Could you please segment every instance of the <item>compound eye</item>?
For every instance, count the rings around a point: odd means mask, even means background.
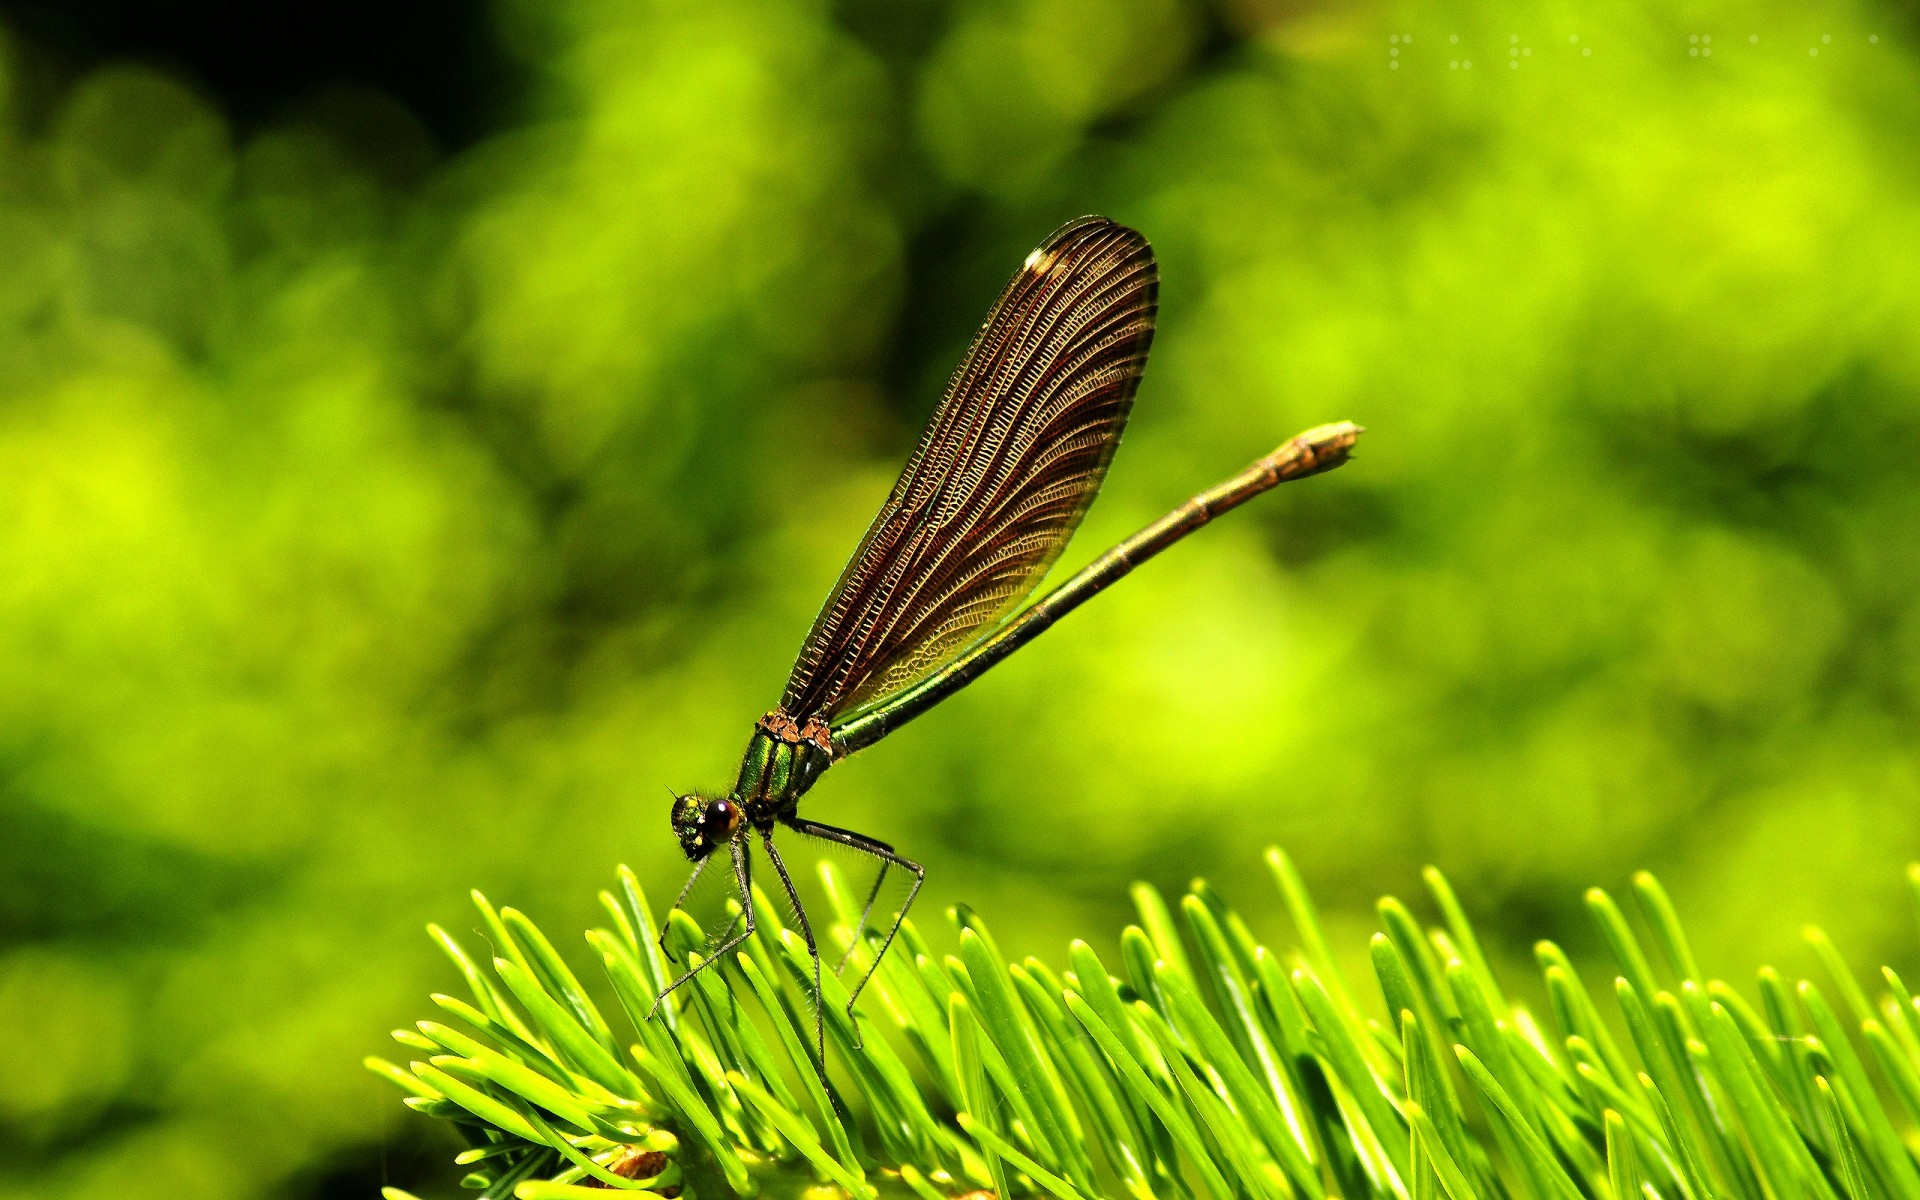
[[[730,840],[740,821],[740,814],[737,806],[724,798],[709,803],[702,822],[702,832],[711,845]]]

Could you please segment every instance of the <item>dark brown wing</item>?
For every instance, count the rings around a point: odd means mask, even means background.
[[[781,708],[792,717],[833,719],[898,692],[941,668],[1028,596],[1055,560],[1095,496],[1121,435],[1150,348],[1156,312],[1157,270],[1150,246],[1140,233],[1091,216],[1064,226],[1031,254],[997,301],[955,373],[918,447],[815,621],[790,677]]]

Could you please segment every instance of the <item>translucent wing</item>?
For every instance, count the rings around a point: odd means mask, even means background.
[[[1025,599],[1056,559],[1096,494],[1121,435],[1150,348],[1156,311],[1157,271],[1150,245],[1137,231],[1091,216],[1064,226],[1031,254],[995,304],[955,373],[921,441],[817,618],[789,678],[781,709],[792,717],[833,719],[896,693],[942,668]]]

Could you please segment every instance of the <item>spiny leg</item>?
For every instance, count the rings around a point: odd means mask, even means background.
[[[924,882],[926,872],[923,866],[899,854],[888,845],[850,830],[792,817],[785,822],[798,832],[842,844],[879,859],[885,864],[897,865],[913,874],[914,881],[887,935],[875,956],[872,964],[851,991],[846,1008],[849,1021],[854,1030],[857,1046],[859,1035],[858,1025],[853,1015],[858,996],[872,977],[902,925]],[[870,911],[873,901],[871,897],[868,906]]]
[[[657,942],[664,955],[666,951],[666,938],[672,914],[683,907],[687,898],[711,860],[711,854],[698,861],[671,908],[667,912],[660,924]]]
[[[716,943],[732,936],[735,930],[740,924],[744,915],[744,910],[733,915],[724,931],[718,938],[714,939]]]
[[[738,934],[727,939],[710,955],[697,966],[683,973],[662,990],[647,1013],[649,1020],[670,994],[701,972],[719,963],[740,944],[754,933],[755,919],[751,901],[750,860],[744,840],[738,840],[729,844],[732,855],[737,883],[743,902],[745,926]]]
[[[838,976],[844,969],[860,939],[868,923],[872,909],[877,901],[891,864],[883,859],[882,864],[860,916],[852,932],[848,947],[836,965],[834,973]]]
[[[763,845],[782,883],[793,908],[812,961],[814,973],[814,1001],[816,1020],[816,1038],[819,1056],[817,1065],[824,1079],[826,1068],[824,1049],[824,1007],[821,986],[821,961],[816,942],[802,903],[773,842],[771,829],[762,830]],[[856,1027],[855,1036],[858,1045],[858,1031]]]
[[[702,874],[712,859],[710,855],[699,861],[667,914],[669,921],[673,912],[681,909]],[[718,940],[722,941],[731,936],[743,917],[745,908],[751,905],[751,896],[742,888],[742,913],[736,913]],[[662,952],[666,953],[667,923],[663,921],[656,941]]]

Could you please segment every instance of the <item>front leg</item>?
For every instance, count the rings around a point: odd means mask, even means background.
[[[683,907],[689,895],[711,860],[711,854],[698,861],[675,901],[661,921],[657,938],[657,944],[663,955],[667,955],[667,932],[672,914]]]
[[[647,1015],[650,1020],[668,996],[701,972],[718,963],[755,932],[755,915],[751,899],[750,861],[744,839],[729,842],[745,921],[743,929],[727,939],[709,956],[698,965],[682,974],[662,990],[649,1010]]]

